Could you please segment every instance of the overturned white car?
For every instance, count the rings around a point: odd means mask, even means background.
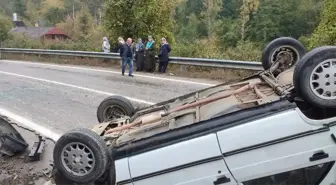
[[[328,46],[317,48],[307,53],[300,42],[291,38],[283,37],[274,40],[265,47],[262,58],[262,63],[265,70],[242,80],[219,85],[179,97],[138,110],[134,110],[132,103],[123,97],[113,96],[106,99],[99,106],[97,116],[100,123],[90,129],[75,129],[65,134],[57,141],[54,151],[54,159],[55,167],[61,176],[72,182],[85,184],[94,183],[98,184],[139,185],[209,185],[232,184],[256,185],[277,184],[330,184],[336,181],[336,168],[334,164],[336,159],[336,102],[336,47]]]

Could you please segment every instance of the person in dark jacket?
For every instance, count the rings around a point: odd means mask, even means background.
[[[168,65],[169,59],[169,54],[171,50],[171,48],[169,44],[167,42],[165,38],[162,38],[161,41],[161,47],[160,47],[158,56],[159,60],[159,67],[158,72],[161,73],[165,73]]]
[[[124,76],[126,65],[127,63],[129,67],[129,76],[133,77],[133,73],[132,75],[133,69],[133,54],[132,43],[132,39],[130,38],[128,38],[126,43],[121,47],[121,51],[122,65],[122,75]]]
[[[125,43],[123,38],[121,37],[118,38],[117,52],[119,52],[120,56],[121,58],[122,56],[122,55]]]
[[[156,67],[155,52],[154,54],[155,47],[155,43],[152,37],[153,36],[148,36],[148,42],[146,43],[145,50],[145,70],[148,72],[154,72]]]
[[[141,37],[140,39],[139,37],[138,42],[135,46],[135,58],[137,67],[136,71],[143,71],[144,69],[144,53],[145,45],[143,43]]]

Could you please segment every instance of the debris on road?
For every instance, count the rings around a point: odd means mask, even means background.
[[[29,162],[37,161],[41,160],[41,156],[45,146],[45,138],[40,135],[38,136],[39,140],[39,141],[34,143],[29,155],[28,154],[28,158]]]
[[[0,116],[0,136],[1,140],[0,145],[1,149],[5,146],[6,150],[1,150],[2,155],[0,153],[0,185],[40,185],[53,184],[51,179],[53,167],[52,154],[54,146],[54,142],[46,139],[27,129],[18,126],[11,122],[6,118]],[[10,140],[14,145],[9,145],[10,147],[4,145],[3,139],[4,133],[6,138]],[[12,134],[8,134],[9,128]],[[27,146],[32,146],[32,150]],[[36,143],[34,148],[34,142]]]
[[[9,156],[13,156],[17,153],[23,152],[28,146],[28,145],[17,130],[8,122],[3,118],[0,117],[0,154],[6,155]]]

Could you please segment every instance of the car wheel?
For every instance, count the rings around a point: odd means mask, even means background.
[[[95,182],[98,178],[102,176],[106,170],[109,162],[109,156],[107,146],[101,137],[89,129],[74,129],[61,136],[59,140],[56,142],[54,150],[53,155],[55,166],[63,177],[67,179],[76,183],[91,183]]]
[[[133,116],[135,110],[131,102],[127,99],[121,96],[112,96],[103,100],[100,104],[97,111],[97,118],[99,122],[100,123],[119,118],[125,116],[129,116],[129,117]]]
[[[95,183],[95,185],[115,185],[116,183],[116,173],[115,162],[113,158],[112,149],[112,147],[110,147],[108,151],[109,151],[109,163],[110,161],[108,168],[104,174],[103,175],[103,176],[98,179]]]
[[[336,108],[336,47],[332,46],[325,46],[323,47],[315,48],[302,58],[299,62],[294,71],[294,86],[296,91],[298,95],[302,96],[304,100],[310,103],[315,106],[322,108]]]
[[[270,42],[264,49],[262,55],[262,60],[261,58],[263,68],[264,70],[268,70],[281,54],[285,54],[283,53],[289,54],[290,58],[289,65],[285,67],[287,67],[288,68],[296,64],[302,57],[306,52],[306,50],[304,46],[297,40],[293,38],[287,37],[280,37]]]

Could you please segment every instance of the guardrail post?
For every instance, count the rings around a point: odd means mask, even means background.
[[[185,67],[187,66],[184,65],[180,65],[180,71],[181,73],[185,71]]]
[[[0,48],[3,48],[3,44],[0,40]],[[2,59],[2,53],[0,49],[0,59]]]

